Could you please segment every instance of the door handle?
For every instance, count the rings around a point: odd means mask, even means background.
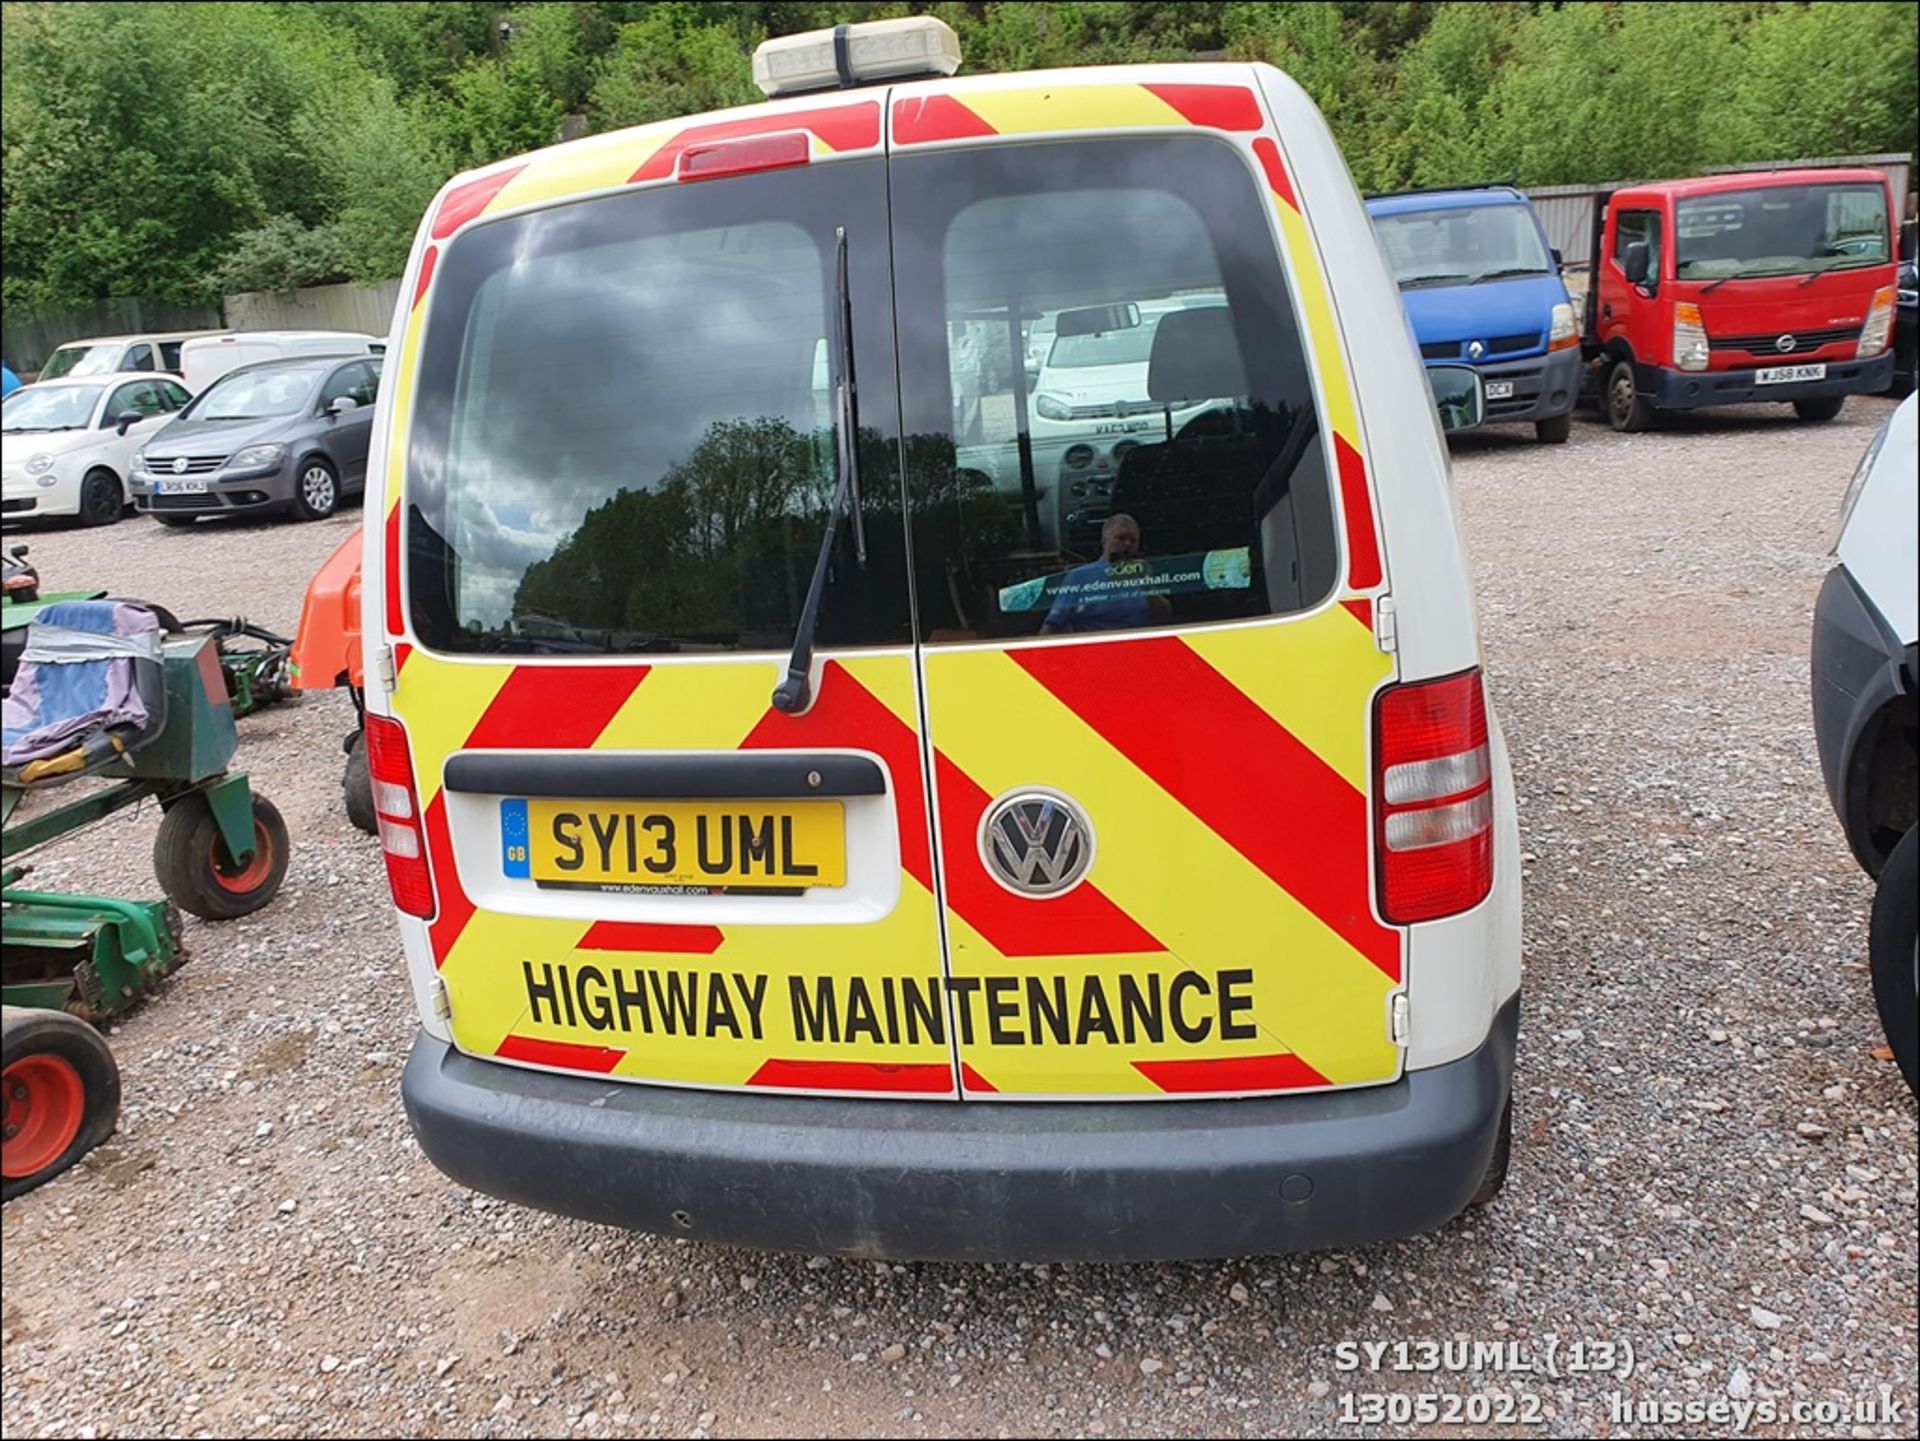
[[[1610,303],[1605,303],[1602,308],[1602,317],[1608,319],[1612,319],[1612,308]]]

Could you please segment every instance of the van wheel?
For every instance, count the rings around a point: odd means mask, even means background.
[[[1650,429],[1654,416],[1653,408],[1638,392],[1632,362],[1625,360],[1618,360],[1609,375],[1606,396],[1607,415],[1613,430],[1622,433],[1637,433]]]
[[[294,490],[292,510],[297,517],[304,520],[319,520],[331,516],[339,505],[339,481],[333,466],[323,458],[315,456],[308,459],[301,464]]]
[[[1880,876],[1872,914],[1870,937],[1870,963],[1875,998],[1887,1039],[1910,1090],[1920,1096],[1920,1081],[1915,1077],[1920,1060],[1920,948],[1920,828],[1910,828],[1892,852]]]
[[[110,1050],[98,1032],[77,1017],[64,1012],[6,1006],[0,1017],[0,1087],[5,1103],[4,1199],[9,1201],[60,1174],[112,1134],[119,1117],[122,1079]]]
[[[121,520],[123,513],[123,490],[120,480],[109,471],[97,470],[87,473],[82,486],[79,505],[79,518],[82,524],[91,527],[111,524]]]
[[[1573,415],[1569,412],[1564,414],[1535,422],[1536,440],[1545,444],[1564,444],[1569,440],[1572,430]]]
[[[1841,412],[1845,402],[1845,396],[1796,401],[1792,404],[1798,419],[1808,423],[1823,423],[1835,419]]]
[[[1469,1205],[1473,1207],[1485,1206],[1494,1200],[1503,1188],[1508,1174],[1512,1144],[1513,1116],[1513,1103],[1510,1095],[1502,1114],[1496,1145],[1485,1174]]]
[[[377,833],[378,824],[371,793],[371,784],[364,744],[364,732],[355,732],[350,739],[343,779],[343,788],[346,814],[351,824],[364,833],[372,835]]]

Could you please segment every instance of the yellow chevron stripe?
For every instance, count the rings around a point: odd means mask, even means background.
[[[1316,615],[1284,622],[1284,643],[1277,639],[1275,627],[1192,629],[1181,637],[1197,653],[1357,789],[1369,791],[1368,730],[1371,694],[1393,673],[1393,660],[1379,651],[1369,629],[1337,603]],[[1286,645],[1285,665],[1276,663],[1276,645]]]
[[[1000,134],[1142,127],[1190,126],[1185,116],[1143,86],[1132,84],[1067,85],[1055,87],[970,92],[955,98]]]
[[[1256,1054],[1288,1046],[1334,1083],[1376,1080],[1395,1074],[1399,1055],[1386,1037],[1384,999],[1393,984],[1380,970],[1171,797],[1000,651],[930,653],[926,666],[935,745],[992,794],[1044,780],[1078,799],[1094,817],[1099,850],[1089,879],[1186,963],[1204,974],[1251,965],[1256,972],[1253,1017],[1265,1033],[1259,1042],[1165,1052],[1170,1056]],[[1034,1069],[1010,1050],[994,1049],[984,1067],[1011,1090]],[[992,954],[955,949],[953,973],[978,973]],[[1278,661],[1275,632],[1268,630],[1268,664],[1290,671]],[[1049,1056],[1049,1079],[1060,1058]]]
[[[687,126],[680,120],[603,134],[537,153],[491,200],[481,215],[491,214],[627,184],[634,172]]]
[[[423,812],[441,788],[441,769],[447,755],[460,748],[512,672],[510,666],[486,664],[456,664],[443,661],[424,651],[416,651],[399,674],[393,696],[394,712],[405,725],[412,750],[416,783]]]
[[[1333,314],[1329,290],[1307,224],[1299,212],[1276,196],[1275,203],[1308,325],[1322,391],[1333,431],[1364,455],[1364,450],[1345,362]]]

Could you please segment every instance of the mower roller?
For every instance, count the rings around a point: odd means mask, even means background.
[[[227,770],[237,745],[232,690],[221,663],[222,637],[207,630],[167,632],[153,608],[116,600],[49,601],[36,606],[6,692],[6,761],[0,771],[0,833],[6,860],[0,875],[0,986],[6,1014],[0,1092],[5,1101],[4,1194],[7,1200],[61,1173],[114,1130],[121,1084],[109,1049],[90,1025],[124,1013],[184,960],[179,910],[214,922],[250,914],[269,902],[279,890],[288,865],[289,833],[275,806],[252,790],[246,774]],[[138,901],[28,889],[23,859],[38,848],[149,799],[163,809],[152,858],[165,901]],[[89,782],[64,802],[46,793],[82,780]],[[17,606],[8,606],[7,627],[15,628]]]

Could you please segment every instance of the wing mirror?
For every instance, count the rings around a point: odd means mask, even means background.
[[[1484,412],[1482,381],[1478,372],[1467,366],[1437,366],[1428,368],[1427,373],[1442,428],[1446,432],[1470,430],[1482,423]]]
[[[1556,247],[1549,247],[1551,262],[1556,273],[1564,270],[1564,258],[1561,250]]]
[[[113,422],[117,432],[121,436],[125,436],[130,428],[147,418],[143,413],[137,410],[129,409],[116,414]]]
[[[337,417],[359,408],[357,401],[349,396],[340,396],[333,400],[328,407],[329,413]]]
[[[1637,286],[1644,286],[1648,279],[1651,262],[1651,253],[1647,242],[1635,240],[1628,243],[1623,252],[1621,263],[1622,271],[1629,282]]]

